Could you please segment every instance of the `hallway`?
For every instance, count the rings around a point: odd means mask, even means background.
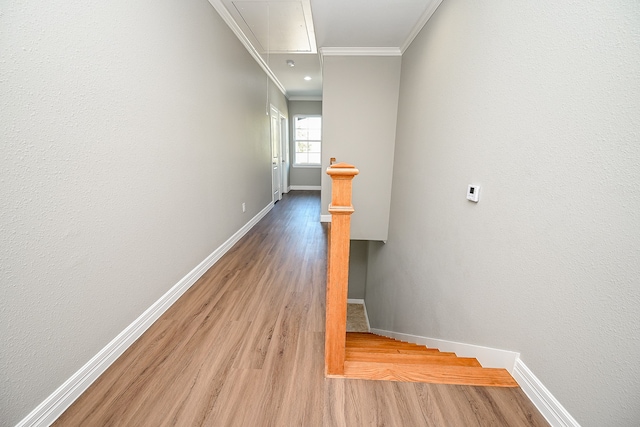
[[[319,222],[320,192],[295,191],[289,193],[188,291],[57,420],[55,426],[104,425],[143,426],[382,426],[540,426],[548,425],[519,388],[498,388],[332,379],[325,379],[323,374],[324,318],[324,290],[326,274],[326,237],[324,228]]]

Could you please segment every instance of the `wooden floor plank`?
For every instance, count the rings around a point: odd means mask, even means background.
[[[300,191],[289,194],[195,284],[56,421],[55,426],[335,426],[383,425],[388,426],[542,426],[547,424],[519,388],[486,388],[403,382],[324,378],[324,296],[326,281],[326,230],[319,222],[319,192]]]

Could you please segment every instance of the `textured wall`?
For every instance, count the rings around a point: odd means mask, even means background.
[[[290,127],[290,150],[291,156],[290,185],[321,186],[321,168],[303,167],[293,167],[295,149],[294,142],[293,117],[297,114],[322,115],[322,101],[289,101]]]
[[[640,420],[640,328],[640,4],[631,0],[568,2],[548,1],[476,2],[445,0],[403,57],[388,244],[371,243],[366,300],[372,327],[522,352],[520,358],[583,426],[633,426]],[[474,182],[482,186],[478,205],[465,200],[466,186]]]
[[[337,161],[354,164],[361,172],[353,180],[353,203],[355,211],[351,219],[351,238],[359,240],[387,240],[392,174],[401,61],[401,57],[325,56],[323,63],[323,148],[322,159],[323,171],[328,167],[330,158],[335,157]],[[323,172],[321,202],[322,214],[328,214],[328,208],[331,198],[331,179]]]
[[[35,2],[7,0],[0,5],[0,201],[0,354],[2,378],[0,382],[0,425],[15,425],[179,280],[271,201],[269,121],[265,111],[267,78],[207,1],[63,1]],[[272,89],[272,101],[286,112],[286,100]],[[247,212],[242,215],[241,202],[247,203]]]

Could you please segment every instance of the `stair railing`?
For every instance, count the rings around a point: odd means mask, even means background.
[[[331,222],[329,226],[327,269],[325,350],[325,375],[330,376],[340,376],[344,374],[348,280],[350,240],[350,219],[354,209],[352,205],[352,179],[360,172],[353,165],[342,163],[331,164],[326,173],[332,178],[332,192],[331,203],[328,209],[331,216]]]

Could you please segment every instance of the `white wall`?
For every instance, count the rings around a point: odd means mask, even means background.
[[[294,162],[295,147],[294,140],[293,117],[298,114],[307,115],[322,115],[322,101],[289,101],[290,127],[290,154],[291,158],[290,181],[290,185],[295,186],[321,186],[321,167],[297,167],[293,166]]]
[[[325,172],[332,156],[339,162],[351,163],[359,169],[360,173],[353,181],[353,203],[355,211],[351,219],[351,238],[357,240],[387,240],[392,175],[401,61],[401,57],[325,56],[323,66],[323,112],[322,183],[321,206],[323,215],[327,214],[331,196],[331,181]]]
[[[583,426],[633,426],[640,420],[640,299],[640,2],[628,0],[565,2],[552,1],[476,2],[445,0],[403,57],[389,237],[386,245],[371,243],[366,300],[372,327],[520,352],[523,361]],[[466,186],[472,182],[482,185],[479,204],[465,201]]]
[[[0,282],[0,358],[2,362],[0,425],[15,425],[171,287],[271,201],[269,121],[266,111],[266,76],[206,0],[164,1],[82,1],[76,0],[40,2],[6,0],[0,7],[0,171]],[[272,101],[286,112],[286,99],[272,88]],[[242,215],[241,202],[247,203],[247,212]]]

